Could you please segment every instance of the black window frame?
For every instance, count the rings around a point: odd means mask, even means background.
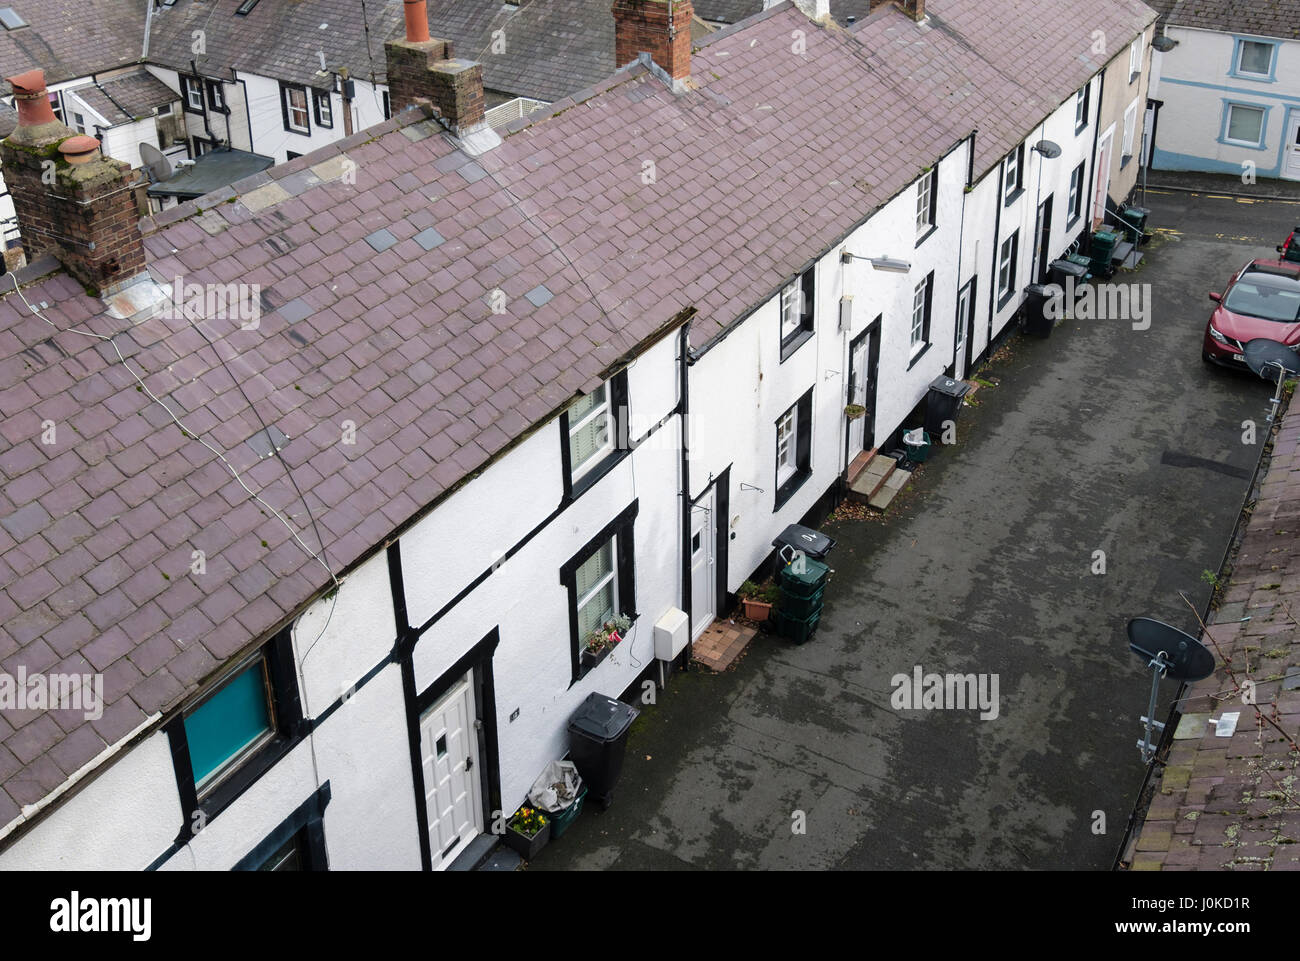
[[[223,81],[204,78],[204,84],[207,104],[211,111],[222,114],[230,114],[230,109],[226,101]]]
[[[1004,167],[1004,205],[1009,206],[1013,203],[1025,192],[1024,181],[1024,168],[1025,144],[1021,143],[1006,156],[1003,161]],[[1014,158],[1016,177],[1016,185],[1014,191],[1009,191],[1005,182],[1006,172]]]
[[[201,116],[205,114],[206,95],[203,84],[202,78],[190,75],[180,74],[181,94],[180,98],[182,106],[184,112]],[[201,106],[196,107],[192,105],[190,97],[191,91],[197,92]]]
[[[303,858],[305,870],[318,871],[329,870],[327,850],[324,842],[323,814],[331,798],[330,780],[326,780],[317,790],[246,855],[232,867],[232,871],[258,871],[266,869],[269,860],[291,841],[296,843]]]
[[[235,661],[197,695],[189,700],[163,727],[168,736],[183,816],[177,844],[185,844],[272,768],[304,738],[308,725],[303,713],[295,666],[290,626],[286,626],[272,638],[245,656]],[[269,740],[219,778],[200,795],[195,781],[185,724],[185,718],[198,710],[229,683],[261,660],[265,659],[275,732]]]
[[[312,113],[318,127],[326,129],[333,129],[333,108],[331,92],[312,88]],[[321,109],[323,103],[329,117],[328,122],[322,119]]]
[[[814,263],[801,273],[793,280],[782,287],[782,291],[778,296],[778,332],[781,336],[780,361],[784,362],[812,337],[815,330],[816,302],[816,264]],[[784,320],[784,291],[793,284],[798,284],[801,298],[799,321],[798,325],[789,335],[783,334]]]
[[[929,182],[929,202],[928,219],[926,229],[922,230],[918,226],[918,232],[914,247],[918,248],[938,229],[937,218],[937,204],[939,188],[939,167],[937,163],[922,180]],[[921,188],[918,181],[918,192]]]
[[[582,548],[561,566],[559,574],[560,583],[566,590],[568,600],[571,666],[570,688],[593,670],[614,648],[609,648],[595,655],[588,654],[582,647],[582,639],[579,635],[578,604],[576,574],[579,568],[611,539],[615,540],[614,561],[616,569],[616,612],[629,617],[634,625],[640,617],[636,607],[635,521],[639,511],[639,498],[634,500],[584,544]]]
[[[311,135],[311,102],[306,85],[287,83],[280,80],[279,85],[283,127],[286,132],[307,136]],[[303,108],[306,119],[305,129],[292,126],[290,118],[289,95],[290,91],[302,92],[303,98]]]
[[[384,120],[390,119],[392,115],[390,92],[386,89],[381,92],[382,108]]]
[[[574,500],[592,487],[605,476],[625,457],[631,453],[632,445],[629,433],[629,408],[627,370],[623,369],[605,381],[609,410],[609,426],[613,434],[613,442],[611,450],[585,470],[579,478],[574,478],[570,447],[569,414],[567,409],[558,417],[561,445],[561,461],[563,480],[563,496],[566,504]]]
[[[1084,191],[1086,187],[1086,161],[1082,161],[1072,172],[1070,183],[1067,194],[1067,229],[1073,227],[1081,218],[1084,200]],[[1075,209],[1069,206],[1070,197],[1074,192],[1075,177],[1078,177],[1078,191],[1075,197]]]
[[[780,510],[811,476],[812,405],[814,388],[810,387],[794,404],[784,410],[773,423],[773,445],[774,513]],[[794,441],[795,445],[795,471],[783,484],[780,480],[779,445],[779,435],[780,423],[791,410],[795,411]]]
[[[935,273],[932,269],[920,283],[925,284],[922,332],[922,347],[913,354],[911,353],[913,346],[910,340],[912,325],[909,318],[909,354],[910,358],[907,369],[912,369],[930,349],[933,344],[931,334],[932,328],[933,300]],[[915,304],[915,287],[913,302]]]
[[[1076,123],[1075,132],[1077,136],[1088,128],[1090,124],[1091,96],[1091,82],[1084,84],[1076,94]],[[1080,98],[1082,102],[1082,121],[1078,120]]]
[[[1019,238],[1020,230],[1018,229],[998,244],[997,265],[994,280],[998,294],[998,305],[1001,310],[1014,296],[1016,292],[1016,282],[1019,251]],[[1012,245],[1009,261],[1010,267],[1007,285],[1004,291],[1001,281],[1001,268],[1003,261],[1002,251],[1008,242]]]

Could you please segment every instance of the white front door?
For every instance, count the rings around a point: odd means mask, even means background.
[[[849,404],[866,407],[868,381],[870,373],[867,369],[871,334],[867,334],[855,342],[850,361],[852,388]],[[865,429],[868,417],[874,417],[874,412],[870,412],[866,415],[849,421],[849,461],[864,449]]]
[[[954,341],[954,360],[953,369],[955,378],[962,379],[965,373],[966,340],[972,304],[972,286],[969,282],[959,290]]]
[[[475,710],[473,689],[468,674],[421,717],[422,760],[433,871],[443,869],[464,850],[468,841],[483,831],[480,783],[478,741],[475,730]]]
[[[1110,180],[1113,137],[1113,126],[1102,138],[1098,152],[1093,209],[1093,223],[1097,224],[1104,220]]]
[[[1287,179],[1300,180],[1300,111],[1293,111],[1288,119],[1286,144],[1282,167],[1282,176]]]
[[[714,549],[715,533],[714,489],[710,489],[692,508],[691,563],[692,588],[691,605],[691,617],[694,640],[716,617],[716,581]]]

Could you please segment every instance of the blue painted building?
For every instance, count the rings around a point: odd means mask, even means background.
[[[1149,4],[1160,12],[1165,34],[1176,46],[1155,56],[1150,97],[1157,108],[1151,166],[1156,169],[1219,172],[1246,177],[1300,179],[1300,0],[1271,0],[1267,3],[1247,4],[1231,0],[1154,0]]]

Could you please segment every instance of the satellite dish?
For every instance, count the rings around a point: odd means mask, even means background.
[[[140,152],[144,167],[152,183],[164,182],[170,179],[174,173],[170,160],[156,147],[147,143],[140,143]]]
[[[1145,762],[1149,764],[1155,756],[1158,746],[1152,739],[1153,730],[1163,731],[1166,725],[1154,719],[1159,682],[1164,677],[1185,681],[1201,680],[1213,673],[1215,666],[1214,655],[1193,637],[1171,626],[1150,618],[1140,617],[1129,620],[1127,627],[1130,648],[1152,671],[1152,684],[1147,714],[1140,719],[1145,725],[1145,736],[1136,743]]]
[[[1215,660],[1213,654],[1195,638],[1173,627],[1150,618],[1141,617],[1130,620],[1127,629],[1130,642],[1130,649],[1147,663],[1159,659],[1164,661],[1164,675],[1176,680],[1197,681],[1209,676],[1215,669]]]

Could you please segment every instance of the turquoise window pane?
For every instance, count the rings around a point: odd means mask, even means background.
[[[200,784],[246,747],[272,728],[264,678],[264,662],[260,661],[234,679],[184,720],[195,783]]]

